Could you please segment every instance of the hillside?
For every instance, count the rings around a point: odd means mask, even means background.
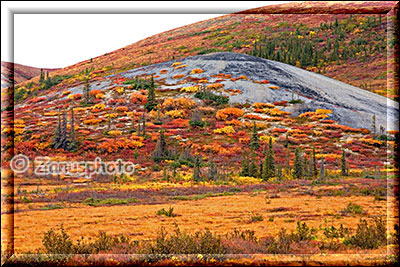
[[[87,152],[88,143],[96,152],[106,148],[114,133],[116,140],[128,138],[141,126],[142,116],[146,116],[147,135],[158,136],[158,131],[165,128],[169,129],[182,128],[178,134],[192,143],[198,139],[188,132],[186,137],[187,124],[194,115],[194,109],[201,110],[206,119],[208,127],[200,132],[206,131],[209,135],[210,141],[225,146],[224,141],[218,137],[221,129],[228,134],[239,132],[245,133],[256,121],[265,136],[275,136],[282,141],[286,132],[293,134],[292,143],[302,142],[308,146],[329,140],[329,145],[321,149],[325,151],[335,151],[344,145],[342,141],[357,137],[372,143],[381,144],[368,135],[371,130],[384,135],[398,129],[396,122],[398,111],[398,104],[383,97],[317,74],[286,64],[242,54],[228,53],[214,53],[207,55],[189,57],[180,61],[171,61],[143,67],[102,77],[94,71],[88,74],[88,83],[83,83],[78,80],[73,84],[58,83],[45,95],[36,97],[15,106],[15,118],[23,127],[15,147],[24,151],[31,145],[39,140],[48,140],[35,150],[50,153],[52,149],[53,131],[59,115],[58,108],[65,109],[74,105],[78,133],[76,135],[82,142],[78,149]],[[147,95],[151,76],[156,84],[155,99],[150,103],[159,109],[158,113],[153,110],[148,115],[144,113],[150,102]],[[226,122],[219,117],[220,110],[229,110],[229,101],[235,113],[225,117],[232,119]],[[151,140],[141,139],[132,146],[140,145],[146,151],[154,145]],[[85,88],[89,88],[88,101],[85,95]],[[374,119],[375,130],[370,128]],[[356,152],[359,160],[362,155]]]
[[[13,83],[13,79],[16,84],[24,82],[29,80],[41,74],[41,68],[32,67],[14,63],[6,62],[2,61],[1,64],[1,88],[4,88],[9,86]],[[50,73],[59,69],[50,69],[44,68],[43,70],[44,72],[48,72]],[[14,78],[12,74],[12,73],[14,72]]]
[[[164,32],[102,56],[2,89],[2,223],[2,232],[7,233],[2,243],[2,255],[14,255],[5,261],[17,267],[26,264],[72,266],[105,265],[241,265],[393,265],[398,253],[398,212],[399,136],[398,123],[399,103],[391,99],[398,93],[389,88],[394,81],[395,39],[389,34],[393,29],[392,16],[382,16],[393,6],[393,2],[314,2],[283,5],[244,11],[252,14],[232,14]],[[325,5],[335,14],[323,14]]]
[[[329,3],[330,9],[323,9],[325,2],[312,3],[277,5],[223,16],[189,25],[158,34],[104,55],[84,61],[57,71],[53,74],[63,76],[77,74],[89,68],[110,73],[194,55],[206,54],[211,52],[226,51],[240,53],[246,53],[291,64],[341,81],[394,99],[398,93],[393,88],[394,72],[386,67],[393,69],[394,65],[388,64],[394,56],[394,40],[387,40],[386,30],[393,31],[391,21],[394,15],[380,15],[388,12],[395,6],[396,2],[351,2]],[[282,40],[290,40],[299,50],[290,49],[290,43],[282,44]],[[268,49],[273,49],[275,53],[267,53]],[[291,14],[275,14],[284,11]],[[332,15],[325,12],[337,13],[343,13]],[[274,48],[270,47],[270,42],[274,43]],[[32,80],[38,82],[38,76]]]
[[[318,108],[334,110],[330,118],[340,123],[351,127],[364,128],[370,125],[372,115],[376,114],[376,123],[391,131],[397,125],[398,103],[380,96],[340,82],[322,75],[313,73],[290,65],[274,61],[262,59],[244,54],[226,53],[212,53],[206,55],[190,57],[181,60],[182,65],[187,65],[187,67],[160,75],[162,85],[160,90],[172,90],[187,86],[193,86],[189,79],[177,80],[174,76],[185,75],[182,77],[212,77],[222,73],[236,77],[244,76],[248,79],[219,81],[226,90],[238,89],[242,92],[229,97],[231,103],[245,103],[290,101],[298,98],[302,103],[290,108],[286,108],[282,110],[289,111],[296,116],[302,113],[312,111]],[[166,62],[120,73],[121,76],[127,79],[132,79],[138,75],[158,74],[162,70],[169,66],[174,62]],[[205,71],[200,75],[191,75],[192,69],[202,69]],[[261,84],[253,82],[267,80],[269,84]],[[270,86],[278,86],[281,90],[271,90]],[[218,79],[208,79],[210,83],[214,82]]]

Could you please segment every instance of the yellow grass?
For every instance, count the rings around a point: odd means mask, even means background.
[[[359,216],[346,216],[335,219],[335,215],[345,208],[349,202],[358,203],[370,215],[387,214],[386,201],[374,202],[373,196],[331,197],[297,196],[293,194],[281,193],[279,198],[266,199],[267,192],[259,193],[240,193],[232,196],[212,197],[199,200],[181,201],[172,201],[168,204],[146,205],[129,205],[101,207],[92,207],[81,204],[66,204],[68,208],[52,210],[28,210],[14,214],[15,248],[17,252],[24,252],[41,247],[42,238],[44,233],[51,228],[58,229],[62,222],[66,230],[75,242],[80,236],[93,237],[102,229],[110,234],[127,234],[138,240],[154,238],[161,225],[172,231],[175,222],[183,229],[191,232],[208,228],[212,231],[222,234],[237,228],[254,230],[259,237],[277,234],[281,227],[294,230],[297,220],[304,220],[309,225],[317,228],[327,219],[329,225],[337,225],[341,224],[354,230],[360,218]],[[171,218],[157,216],[155,211],[172,206],[179,216]],[[247,223],[251,213],[256,213],[263,216],[265,220],[255,223]],[[271,213],[271,209],[279,207],[291,208],[291,210]],[[20,210],[27,210],[31,204],[19,204],[15,207]],[[2,220],[9,220],[11,215],[2,215]],[[269,216],[274,216],[274,222],[268,220]],[[304,215],[313,215],[314,217],[304,217]],[[392,224],[395,218],[390,218]]]

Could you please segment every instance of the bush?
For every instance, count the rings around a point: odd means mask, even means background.
[[[163,208],[157,211],[157,215],[161,216],[165,215],[164,216],[170,217],[174,217],[178,216],[174,213],[173,212],[174,208],[170,207],[167,212],[164,208]]]
[[[194,121],[190,120],[189,123],[190,126],[194,127],[198,127],[203,128],[205,126],[206,122],[204,121]]]
[[[111,236],[107,235],[105,231],[99,231],[97,238],[93,242],[87,241],[82,237],[77,240],[77,244],[74,244],[69,236],[64,230],[62,224],[60,228],[61,233],[56,232],[52,229],[46,232],[43,238],[42,243],[45,248],[45,252],[48,254],[93,254],[101,252],[106,252],[124,245],[131,250],[137,243],[131,244],[128,236],[121,235],[117,236]]]
[[[307,223],[297,222],[296,231],[293,235],[294,240],[300,241],[311,240],[315,239],[315,237],[316,229],[308,227],[306,224]]]
[[[297,100],[290,100],[289,102],[290,104],[294,104],[303,103],[303,101],[299,99],[295,99]]]
[[[349,214],[362,214],[363,212],[363,208],[359,205],[354,203],[354,204],[351,202],[349,202],[347,206],[343,212]]]
[[[199,91],[201,92],[197,92],[194,96],[197,98],[204,100],[208,100],[213,102],[217,105],[221,105],[226,104],[229,102],[229,98],[225,96],[222,96],[216,95],[209,91]]]
[[[278,234],[277,238],[273,239],[274,238],[266,238],[262,241],[264,241],[264,245],[266,248],[266,253],[275,254],[289,254],[290,252],[290,246],[294,241],[293,236],[292,234],[288,234],[285,229],[282,228]]]
[[[84,204],[91,206],[113,205],[122,205],[131,203],[135,203],[138,201],[134,198],[118,199],[117,198],[99,199],[95,199],[91,197],[84,200],[83,203]]]
[[[74,253],[74,249],[72,241],[65,231],[62,224],[61,224],[60,229],[61,233],[58,233],[51,229],[45,233],[42,242],[43,245],[47,254],[72,254]]]
[[[369,225],[366,220],[360,219],[360,223],[357,225],[357,229],[354,235],[344,240],[344,244],[362,248],[365,249],[374,249],[386,244],[387,242],[386,229],[386,225],[382,217],[374,219],[374,224]]]
[[[222,254],[226,253],[226,249],[223,247],[221,238],[217,236],[212,234],[208,229],[204,231],[199,231],[191,235],[180,231],[177,225],[174,234],[168,235],[168,234],[163,227],[161,229],[156,238],[155,243],[149,245],[145,250],[145,254]]]
[[[343,238],[349,235],[349,230],[348,228],[344,228],[342,224],[341,223],[340,228],[335,228],[334,226],[328,227],[326,227],[322,230],[324,230],[324,235],[328,238]]]
[[[263,221],[263,216],[258,214],[252,214],[250,217],[249,221],[250,223],[253,222]]]
[[[261,254],[265,253],[265,248],[263,242],[259,242],[255,236],[255,232],[251,230],[242,230],[234,229],[234,231],[226,234],[226,236],[223,241],[224,246],[226,249],[228,254]]]

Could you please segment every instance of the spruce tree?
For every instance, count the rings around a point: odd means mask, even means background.
[[[267,180],[270,178],[274,177],[275,175],[276,168],[275,167],[275,161],[273,149],[272,144],[272,138],[270,138],[269,141],[269,145],[265,158],[263,166],[262,179]]]
[[[293,171],[293,175],[298,179],[303,177],[303,170],[302,161],[301,152],[299,148],[297,146],[295,150],[294,164]]]
[[[249,176],[253,177],[257,177],[259,176],[258,171],[257,165],[255,161],[256,159],[255,160],[256,155],[253,149],[252,149],[250,153],[251,159],[250,157],[249,170]]]
[[[44,81],[44,75],[43,68],[41,68],[41,70],[39,82],[42,84]]]
[[[322,181],[325,177],[325,164],[323,156],[321,159],[320,168],[320,178]]]
[[[201,180],[200,165],[201,165],[200,161],[200,157],[198,155],[195,160],[193,172],[193,176],[192,176],[194,181],[197,182]]]
[[[240,174],[242,176],[249,176],[249,161],[248,154],[244,151],[246,150],[243,150],[242,157],[242,164],[241,162],[242,168]]]
[[[168,167],[166,164],[163,169],[163,180],[170,182],[169,181]]]
[[[341,166],[341,174],[342,176],[346,176],[347,175],[346,170],[347,170],[346,163],[346,157],[344,149],[342,151]]]
[[[259,139],[257,131],[257,126],[255,121],[254,123],[252,132],[252,136],[250,142],[250,148],[255,150],[259,148],[260,144],[259,143]]]
[[[167,149],[167,144],[165,139],[164,130],[161,130],[160,133],[159,137],[157,141],[156,147],[154,153],[154,160],[157,161],[167,158],[169,156],[169,152]]]
[[[142,134],[145,138],[146,134],[146,123],[145,112],[143,112],[142,117],[142,129],[141,129],[143,133]]]
[[[83,94],[85,101],[86,104],[88,104],[90,99],[89,98],[89,93],[90,89],[89,78],[87,75],[85,78],[85,82],[83,90]]]
[[[214,162],[213,163],[212,154],[210,150],[210,156],[209,160],[208,165],[207,179],[210,180],[217,180],[218,176],[217,178],[218,173],[217,168]]]
[[[154,78],[152,74],[150,84],[148,90],[147,100],[145,106],[144,106],[147,111],[151,111],[151,110],[155,109],[156,105],[155,96],[155,89]]]
[[[290,148],[288,144],[287,148],[286,159],[286,173],[289,174],[291,173],[290,158]]]
[[[318,173],[317,166],[316,155],[315,151],[315,147],[313,147],[312,154],[312,175],[315,179],[317,177]]]

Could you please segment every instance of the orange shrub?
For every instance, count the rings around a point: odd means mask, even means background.
[[[171,78],[175,79],[179,79],[184,77],[186,75],[184,74],[179,74],[175,75]]]
[[[193,99],[181,97],[182,98],[175,98],[169,97],[165,99],[162,105],[161,105],[163,109],[169,110],[176,109],[189,109],[195,106],[195,103]]]
[[[207,86],[207,89],[212,90],[216,90],[224,87],[224,85],[220,83],[213,83],[215,84],[211,84]]]
[[[124,106],[120,106],[116,108],[117,111],[124,112],[128,111],[128,107]]]
[[[335,121],[333,120],[323,120],[319,122],[323,123],[330,124],[332,123],[335,123]]]
[[[84,120],[84,124],[91,125],[96,125],[100,123],[101,121],[102,123],[102,119],[87,119],[89,120]]]
[[[102,94],[102,91],[98,89],[96,89],[91,91],[90,90],[89,95],[94,97],[98,94]]]
[[[174,68],[176,69],[180,69],[188,66],[185,64],[184,65],[180,65]]]
[[[191,73],[192,74],[197,74],[205,72],[203,70],[199,68],[196,68],[192,70]]]
[[[79,94],[74,94],[70,95],[72,94],[68,95],[68,97],[66,98],[76,100],[82,98],[82,94],[78,93]]]
[[[238,121],[240,120],[233,119],[229,121],[224,122],[228,125],[241,126],[242,126],[242,122]]]
[[[290,115],[291,114],[290,112],[282,111],[277,108],[272,108],[274,109],[270,109],[268,113],[269,115],[274,116]]]
[[[131,102],[135,103],[138,102],[142,104],[144,104],[146,102],[147,98],[147,96],[142,94],[142,93],[137,92],[133,92],[130,97]]]
[[[173,118],[185,118],[186,116],[187,115],[185,110],[171,110],[169,111],[168,111],[164,114],[166,115]]]
[[[242,117],[253,120],[263,120],[265,119],[257,115],[253,114],[247,114]]]
[[[216,118],[219,120],[225,120],[229,117],[237,118],[242,116],[244,115],[244,111],[238,108],[234,108],[231,107],[227,108],[221,109],[217,111]]]
[[[256,122],[256,127],[259,129],[265,129],[267,128],[267,124],[262,122]],[[246,121],[245,120],[244,125],[245,127],[251,129],[254,127],[254,122]]]
[[[315,112],[319,114],[328,114],[332,113],[332,110],[326,109],[316,109],[316,111]]]
[[[242,79],[247,80],[248,80],[247,76],[246,75],[242,75],[242,76],[236,78],[232,78],[229,80],[234,81]]]
[[[275,106],[275,105],[268,103],[261,103],[257,102],[252,105],[253,107],[253,108],[259,109],[268,108],[274,108]]]
[[[171,66],[171,67],[175,67],[182,64],[182,62],[174,62]]]

